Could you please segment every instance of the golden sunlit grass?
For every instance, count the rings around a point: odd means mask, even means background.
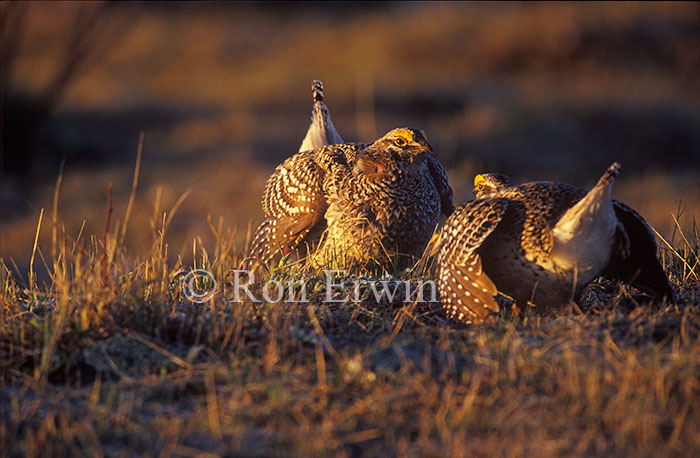
[[[395,4],[358,13],[227,8],[164,10],[148,5],[117,4],[112,13],[126,25],[119,36],[100,36],[115,49],[72,81],[56,110],[53,129],[66,137],[52,156],[86,147],[87,153],[109,155],[110,165],[92,169],[73,164],[38,175],[31,197],[9,180],[1,183],[16,214],[0,223],[0,456],[308,456],[699,456],[700,450],[700,238],[694,219],[700,208],[697,167],[675,150],[694,151],[698,100],[697,4],[685,3],[419,4]],[[239,265],[253,225],[261,220],[260,197],[273,165],[295,150],[309,121],[308,81],[321,77],[334,121],[346,141],[364,141],[401,124],[425,129],[438,156],[446,165],[458,203],[470,198],[475,173],[506,172],[519,182],[541,179],[563,180],[585,188],[588,174],[616,159],[625,167],[613,195],[634,207],[659,231],[660,256],[678,297],[676,303],[654,303],[632,289],[601,280],[589,286],[580,306],[514,315],[504,310],[488,325],[466,327],[445,320],[438,304],[374,298],[371,287],[378,278],[416,283],[427,276],[423,265],[414,271],[349,276],[326,303],[325,279],[288,264],[259,276],[250,291],[260,299],[266,280],[306,280],[308,302],[234,302],[231,271]],[[33,4],[11,79],[22,91],[39,92],[65,57],[60,51],[81,4]],[[210,270],[218,284],[217,295],[202,304],[182,295],[187,271]],[[301,291],[285,285],[284,296]]]
[[[47,263],[52,280],[41,286],[32,274],[26,288],[3,263],[0,278],[0,365],[2,377],[0,443],[8,455],[110,455],[175,453],[183,456],[235,453],[247,455],[407,455],[505,456],[544,455],[687,456],[700,453],[700,333],[698,233],[677,227],[674,237],[663,243],[663,258],[678,297],[677,303],[649,303],[629,289],[606,282],[594,283],[580,308],[513,316],[503,311],[491,325],[464,327],[444,320],[438,304],[375,300],[364,285],[359,304],[341,298],[353,292],[352,282],[334,292],[339,302],[326,302],[323,278],[307,277],[308,302],[233,302],[229,273],[241,260],[232,232],[209,223],[215,243],[207,248],[198,238],[193,241],[194,268],[208,269],[220,283],[217,295],[206,303],[189,302],[182,294],[183,266],[168,261],[167,229],[175,221],[180,199],[167,212],[154,205],[150,253],[142,257],[129,254],[120,242],[131,225],[145,222],[114,213],[104,238],[65,234],[58,214],[43,215],[38,225],[55,224],[56,234],[47,258],[40,246],[33,251]],[[297,280],[294,266],[261,277],[250,290],[260,298],[264,279]]]

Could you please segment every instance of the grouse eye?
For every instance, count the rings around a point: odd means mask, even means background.
[[[395,139],[394,140],[394,144],[398,147],[405,147],[407,144],[406,140],[400,137]]]

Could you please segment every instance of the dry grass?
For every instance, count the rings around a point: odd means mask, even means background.
[[[145,132],[140,190],[135,200],[130,230],[125,242],[131,253],[148,254],[154,200],[167,209],[189,190],[170,231],[172,262],[179,255],[191,264],[189,242],[197,235],[209,244],[207,217],[244,230],[261,219],[259,198],[272,168],[297,149],[309,121],[309,80],[322,78],[336,126],[347,141],[365,141],[403,124],[425,130],[440,160],[446,165],[458,202],[471,198],[471,181],[476,172],[492,171],[510,174],[518,182],[553,178],[588,188],[611,162],[620,161],[624,170],[615,195],[639,210],[665,236],[673,229],[671,214],[681,200],[689,215],[700,214],[698,111],[700,104],[700,43],[698,6],[691,3],[652,3],[495,5],[449,3],[407,4],[395,3],[371,9],[300,8],[282,9],[240,5],[208,6],[184,5],[172,10],[146,5],[123,4],[114,10],[114,22],[128,24],[114,40],[114,49],[72,81],[47,128],[53,148],[46,153],[56,166],[40,165],[31,194],[11,181],[0,183],[5,209],[19,207],[18,216],[1,222],[0,257],[13,258],[26,273],[40,208],[51,208],[60,157],[67,156],[59,206],[69,235],[75,238],[85,220],[85,234],[101,234],[107,184],[112,181],[117,215],[124,214],[140,132]],[[40,88],[62,57],[58,51],[80,4],[31,4],[28,25],[11,80],[29,90]],[[79,164],[76,151],[83,151],[85,161],[106,160],[106,166],[89,168]],[[42,247],[50,243],[51,229],[39,234]]]
[[[514,316],[504,311],[490,325],[465,327],[444,320],[437,304],[375,301],[366,285],[361,288],[361,301],[326,302],[323,278],[307,278],[309,303],[234,303],[228,274],[240,261],[231,232],[211,226],[216,242],[210,250],[194,239],[194,268],[210,269],[222,286],[210,302],[198,305],[182,297],[182,267],[168,262],[167,228],[174,221],[174,209],[154,214],[151,252],[141,259],[130,255],[118,241],[125,227],[113,223],[104,239],[81,237],[73,241],[59,230],[47,262],[52,275],[50,284],[22,286],[3,264],[0,285],[0,384],[0,448],[9,456],[173,454],[184,456],[238,454],[250,456],[329,455],[552,456],[689,456],[700,453],[700,380],[699,246],[698,231],[678,228],[662,255],[678,296],[677,303],[652,303],[622,286],[601,281],[591,286],[581,307]],[[295,280],[299,271],[289,266],[258,280],[252,290],[259,298],[264,279]],[[332,296],[341,299],[352,285]]]
[[[308,10],[292,13],[251,8],[162,10],[145,5],[124,8],[132,23],[113,54],[74,82],[50,125],[60,152],[83,148],[109,157],[108,166],[82,169],[68,161],[64,172],[39,173],[33,195],[25,195],[3,180],[1,197],[23,211],[0,223],[0,456],[190,456],[389,455],[410,456],[700,456],[700,240],[693,216],[700,214],[697,151],[699,34],[697,4],[546,4],[533,5],[393,5],[360,13]],[[403,124],[425,128],[438,155],[447,166],[458,201],[469,198],[474,172],[495,171],[511,174],[515,180],[557,179],[588,187],[610,161],[620,160],[625,168],[613,196],[631,204],[660,231],[662,259],[678,296],[676,303],[654,303],[630,288],[602,281],[590,286],[581,306],[515,316],[505,310],[488,325],[467,327],[445,321],[438,304],[375,301],[364,283],[360,302],[325,303],[323,278],[308,278],[309,303],[233,303],[227,273],[239,264],[251,222],[260,221],[259,199],[272,167],[297,147],[309,119],[308,81],[323,78],[335,124],[347,140],[361,139]],[[26,42],[13,76],[28,90],[40,87],[58,57],[52,44],[61,37],[77,5],[34,5]],[[201,305],[187,300],[182,294],[183,267],[210,269],[222,288],[212,301]],[[297,279],[297,269],[285,267],[257,281],[252,291],[260,293],[265,278]],[[140,131],[146,132],[137,180],[133,173]],[[107,234],[103,234],[110,182],[114,209]],[[418,281],[421,275],[402,273],[391,278]]]

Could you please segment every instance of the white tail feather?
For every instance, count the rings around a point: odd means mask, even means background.
[[[343,140],[333,125],[329,111],[323,100],[323,83],[317,79],[312,82],[312,91],[314,102],[311,119],[311,123],[298,152],[314,150],[330,144],[336,144],[343,143]]]

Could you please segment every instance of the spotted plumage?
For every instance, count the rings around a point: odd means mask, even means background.
[[[550,307],[565,304],[579,296],[583,287],[600,275],[624,281],[659,298],[673,298],[673,292],[656,255],[656,245],[653,233],[643,218],[628,206],[610,198],[611,188],[620,169],[619,164],[613,164],[590,191],[562,183],[534,182],[514,187],[507,176],[485,173],[476,177],[474,192],[477,199],[462,205],[447,221],[439,239],[436,278],[442,301],[448,316],[464,322],[478,323],[498,307],[494,297],[497,290],[513,298],[520,307],[530,302],[538,306]]]
[[[258,229],[252,245],[250,258],[261,264],[267,263],[279,253],[298,252],[303,255],[306,247],[313,247],[309,260],[313,267],[342,269],[357,265],[364,266],[375,263],[385,267],[396,261],[402,267],[421,255],[437,223],[441,212],[448,215],[453,211],[452,194],[444,171],[422,133],[411,128],[397,128],[370,144],[336,144],[298,153],[279,165],[268,182],[262,203],[266,218]]]
[[[266,217],[257,229],[251,244],[250,254],[242,263],[240,267],[254,269],[260,264],[266,263],[278,253],[287,253],[301,242],[319,219],[316,209],[323,208],[325,199],[322,189],[322,173],[318,169],[313,151],[329,144],[344,143],[334,126],[327,106],[324,101],[323,82],[314,79],[311,83],[313,102],[311,122],[297,154],[291,157],[278,167],[268,181],[263,197],[262,206]],[[303,228],[297,233],[293,232],[299,227]]]

